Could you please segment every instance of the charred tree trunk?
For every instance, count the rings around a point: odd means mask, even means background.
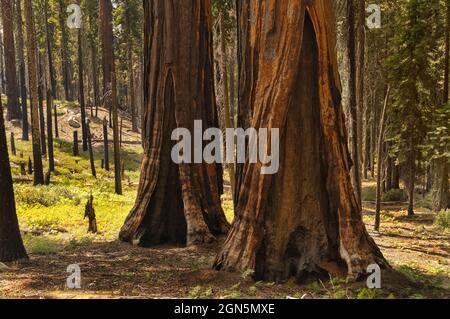
[[[108,122],[106,118],[106,116],[103,121],[103,131],[104,149],[104,167],[106,171],[109,171],[110,170],[109,161],[109,150],[108,131]]]
[[[1,0],[1,7],[3,31],[3,40],[5,60],[6,89],[7,101],[7,120],[17,119],[21,119],[21,115],[19,105],[16,66],[15,44],[14,39],[13,14],[13,5],[12,0]]]
[[[13,186],[10,163],[8,153],[5,127],[4,122],[2,101],[0,98],[0,197],[2,208],[0,211],[0,262],[9,262],[18,260],[28,258],[21,237],[16,211]]]
[[[46,130],[45,124],[44,109],[44,82],[44,74],[41,55],[38,52],[38,105],[39,113],[40,135],[40,139],[42,156],[46,157],[47,153],[47,149],[45,132]]]
[[[79,156],[79,149],[78,142],[79,144],[78,137],[78,131],[74,131],[73,134],[73,156]]]
[[[58,138],[59,138],[58,120],[58,118],[57,107],[55,103],[53,106],[54,117],[55,131],[55,137]]]
[[[96,178],[97,178],[94,156],[92,144],[92,137],[89,124],[89,121],[87,121],[86,126],[86,132],[88,140],[88,146],[90,163],[92,176]]]
[[[17,29],[17,40],[16,38],[17,46],[17,50],[19,66],[19,76],[21,99],[22,123],[22,138],[25,142],[29,140],[29,126],[28,121],[27,98],[27,92],[25,74],[24,42],[23,36],[21,0],[16,0],[16,7]]]
[[[47,101],[46,99],[47,107],[46,109],[47,113],[47,128],[48,148],[49,170],[50,172],[54,172],[55,170],[54,152],[53,139],[52,117],[53,101],[53,97],[52,93],[50,89],[48,89],[47,92]]]
[[[111,75],[112,80],[111,84],[112,90],[111,94],[112,104],[112,110],[113,132],[113,136],[114,142],[113,140],[114,150],[114,162],[115,184],[115,191],[117,195],[122,195],[121,170],[121,166],[120,141],[118,111],[117,90],[116,75],[113,67],[113,71]]]
[[[251,126],[255,128],[280,128],[280,171],[274,175],[261,175],[262,164],[244,164],[234,224],[215,262],[215,268],[229,271],[254,269],[256,279],[271,280],[284,280],[293,276],[300,279],[309,274],[329,274],[355,279],[365,274],[368,264],[377,263],[382,267],[388,265],[379,249],[368,234],[361,217],[361,210],[353,190],[349,173],[351,161],[346,142],[345,123],[341,102],[341,90],[335,50],[334,16],[332,8],[326,0],[306,1],[275,1],[257,2],[247,0],[238,2],[241,67],[249,68],[239,73],[250,75],[245,82],[241,77],[240,90],[249,89],[249,97],[239,100],[240,114],[251,114]],[[248,34],[241,30],[253,24]]]
[[[145,66],[144,93],[145,115],[143,132],[145,151],[138,194],[135,206],[127,218],[120,234],[121,240],[144,246],[156,245],[163,243],[200,244],[214,240],[214,235],[227,233],[229,227],[220,204],[221,165],[216,164],[175,164],[171,159],[171,150],[175,143],[171,139],[172,132],[178,128],[185,128],[193,132],[194,120],[202,120],[204,129],[218,126],[218,122],[214,91],[212,48],[211,4],[209,0],[181,1],[175,5],[163,0],[145,1]]]
[[[88,142],[86,122],[86,108],[85,104],[84,83],[83,58],[83,57],[81,27],[78,31],[78,66],[79,88],[79,100],[81,112],[82,140],[82,148],[85,153],[88,149]]]
[[[41,144],[39,128],[39,108],[38,103],[39,99],[38,88],[38,81],[37,76],[38,72],[37,65],[37,52],[35,31],[33,14],[31,0],[24,0],[25,8],[25,21],[27,33],[27,51],[29,78],[31,97],[31,115],[32,135],[34,174],[34,184],[36,185],[44,183],[44,178],[42,162]]]

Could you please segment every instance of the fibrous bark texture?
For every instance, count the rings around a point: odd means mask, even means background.
[[[215,268],[230,271],[253,269],[257,279],[270,280],[284,280],[292,276],[300,280],[305,276],[329,274],[355,279],[366,273],[367,266],[375,262],[384,267],[387,263],[362,223],[361,210],[354,194],[350,178],[350,160],[341,101],[341,88],[336,59],[334,18],[332,8],[326,0],[306,1],[262,1],[240,0],[238,6],[240,63],[239,122],[245,126],[247,122],[253,128],[280,128],[280,171],[274,175],[261,175],[262,164],[244,164],[238,176],[238,198],[235,221],[226,241],[215,262]]]
[[[174,143],[171,139],[172,131],[177,128],[185,128],[193,132],[194,120],[202,120],[204,129],[218,126],[213,83],[211,24],[210,1],[199,0],[174,2],[163,0],[144,1],[145,11],[145,59],[144,100],[145,114],[143,132],[145,155],[142,163],[140,184],[136,203],[122,228],[120,235],[122,240],[145,246],[167,243],[193,244],[209,242],[214,239],[214,235],[227,233],[229,227],[220,204],[222,173],[221,166],[214,164],[175,164],[171,159],[171,150]]]

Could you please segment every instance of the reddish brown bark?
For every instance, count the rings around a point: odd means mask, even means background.
[[[318,274],[347,275],[349,279],[355,279],[366,273],[367,266],[375,262],[384,267],[388,264],[367,232],[361,216],[361,210],[354,194],[349,174],[351,161],[347,146],[344,119],[341,103],[341,90],[335,48],[335,30],[332,8],[326,0],[308,1],[243,1],[238,1],[241,69],[239,110],[241,124],[250,118],[252,128],[281,128],[280,155],[280,171],[275,175],[261,175],[261,164],[245,164],[242,170],[235,221],[226,241],[215,262],[215,268],[225,270],[255,270],[256,279],[273,280],[283,280],[293,276],[299,279],[311,273]]]
[[[145,246],[167,243],[196,244],[208,242],[214,239],[214,235],[226,233],[229,227],[220,204],[221,167],[213,164],[175,164],[171,159],[171,150],[174,143],[171,139],[172,131],[178,127],[186,128],[193,132],[194,120],[202,120],[204,129],[218,125],[213,84],[211,21],[210,1],[199,0],[191,1],[179,1],[176,5],[164,0],[145,1],[145,58],[144,103],[145,111],[143,133],[145,156],[142,164],[140,184],[135,206],[128,217],[119,235],[122,240]]]

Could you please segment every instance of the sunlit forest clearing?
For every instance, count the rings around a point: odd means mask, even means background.
[[[298,285],[292,280],[284,283],[264,282],[253,282],[250,271],[236,274],[217,273],[210,268],[220,243],[202,247],[162,246],[149,249],[132,247],[117,240],[117,236],[126,216],[133,206],[137,189],[142,151],[138,134],[131,132],[129,118],[123,117],[124,136],[121,150],[126,163],[123,187],[124,196],[114,195],[114,173],[99,169],[97,180],[91,176],[89,159],[86,153],[77,158],[72,155],[73,146],[67,121],[67,105],[58,101],[61,127],[61,138],[55,141],[55,155],[57,159],[57,170],[49,186],[34,187],[30,184],[32,175],[21,176],[19,163],[26,162],[31,153],[30,142],[16,141],[17,155],[11,157],[12,169],[15,186],[18,216],[25,246],[31,261],[11,264],[9,268],[1,270],[0,297],[12,298],[210,298],[375,298],[441,298],[450,296],[450,236],[448,220],[435,221],[436,216],[429,208],[429,197],[418,195],[416,217],[406,218],[406,203],[394,195],[385,194],[382,215],[382,228],[380,233],[373,231],[375,180],[363,181],[364,220],[383,253],[404,278],[385,282],[382,290],[372,290],[365,287],[364,283],[348,284],[337,278]],[[83,290],[69,290],[65,287],[66,267],[75,262],[83,267]],[[98,227],[98,234],[87,233],[88,222],[84,215],[85,205],[91,193],[94,197],[94,203]],[[97,137],[101,136],[101,122],[93,121],[91,128],[94,138],[93,144],[97,167],[101,167],[102,143]],[[228,220],[232,222],[233,212],[230,190],[228,186],[221,202]],[[7,133],[13,132],[17,133],[21,130],[8,124]],[[100,114],[108,114],[100,109]]]

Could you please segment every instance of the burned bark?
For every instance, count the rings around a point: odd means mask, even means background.
[[[365,274],[368,265],[375,263],[387,267],[387,262],[367,232],[361,216],[361,209],[354,193],[349,173],[351,160],[346,141],[344,118],[341,102],[341,90],[335,48],[334,19],[332,9],[326,0],[308,1],[275,1],[257,2],[249,0],[238,1],[239,11],[240,33],[241,67],[249,68],[239,74],[250,75],[251,82],[240,80],[239,114],[250,114],[251,128],[280,128],[280,171],[274,175],[261,175],[262,163],[243,165],[242,180],[239,190],[235,221],[224,245],[216,259],[214,267],[221,270],[254,270],[256,279],[271,280],[285,280],[292,276],[299,279],[312,274],[320,275],[329,273],[335,276],[347,275],[348,279],[356,279]],[[242,98],[244,89],[250,91]],[[243,27],[249,30],[248,34],[242,31]]]
[[[198,244],[214,241],[214,235],[225,234],[229,227],[220,203],[221,166],[214,164],[175,164],[171,159],[171,150],[174,143],[171,139],[172,131],[177,128],[185,128],[193,132],[194,120],[203,120],[203,128],[218,127],[218,122],[214,92],[213,76],[211,8],[209,0],[181,1],[175,6],[170,2],[162,0],[145,1],[145,62],[144,99],[145,111],[143,133],[145,153],[142,165],[140,183],[135,206],[127,218],[120,234],[121,240],[144,246],[149,246],[163,243]]]
[[[0,262],[8,262],[26,258],[27,256],[22,240],[17,219],[11,170],[8,153],[6,136],[3,113],[3,106],[0,98],[0,200],[2,207],[0,211]]]

